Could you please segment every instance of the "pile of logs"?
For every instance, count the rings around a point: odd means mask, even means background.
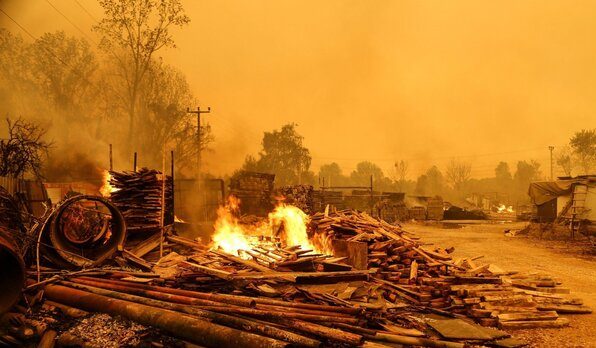
[[[517,274],[513,272],[504,272],[491,265],[476,265],[472,259],[464,259],[463,264],[470,275],[481,275],[486,278],[486,282],[454,285],[449,286],[452,311],[474,319],[481,324],[487,326],[496,326],[505,329],[545,328],[569,326],[568,319],[559,317],[559,314],[584,314],[591,313],[591,309],[582,305],[582,299],[566,296],[570,291],[552,278],[548,276],[536,274]]]
[[[118,207],[125,219],[128,233],[152,233],[161,230],[162,206],[162,187],[164,186],[163,179],[161,172],[145,168],[143,168],[135,172],[121,172],[111,171],[109,183],[113,189],[110,195],[110,200]],[[172,190],[172,181],[170,176],[166,176],[165,185],[165,217],[164,225],[169,225],[173,223],[174,218],[172,208],[173,193]]]
[[[287,186],[283,186],[278,189],[276,194],[284,203],[289,204],[295,206],[299,208],[307,214],[310,214],[314,212],[314,207],[313,194],[314,190],[312,185],[289,185]]]
[[[231,178],[230,187],[230,194],[240,199],[240,210],[242,214],[252,214],[260,216],[266,216],[271,210],[273,206],[272,202],[273,184],[275,175],[271,174],[243,171],[236,174]]]
[[[432,248],[401,228],[360,212],[347,210],[313,215],[309,225],[312,247],[283,245],[275,236],[256,236],[253,245],[233,255],[189,239],[166,232],[163,241],[160,233],[155,233],[116,258],[120,267],[106,264],[98,268],[69,272],[46,268],[41,269],[41,281],[30,279],[26,292],[27,304],[32,310],[22,309],[24,313],[36,313],[38,319],[7,320],[8,331],[0,331],[0,341],[17,346],[45,340],[78,341],[80,345],[92,345],[66,331],[61,319],[64,315],[87,316],[92,313],[105,313],[158,329],[161,336],[149,335],[144,338],[146,346],[183,346],[193,344],[208,347],[282,347],[290,346],[327,347],[347,346],[379,347],[396,345],[459,348],[471,345],[518,347],[523,343],[512,340],[507,332],[483,326],[496,326],[502,329],[563,326],[569,323],[558,314],[590,312],[579,300],[564,296],[566,291],[553,279],[540,275],[522,275],[501,270],[493,265],[479,263],[479,258],[453,260],[452,249]],[[27,275],[34,276],[37,272],[31,268]]]
[[[343,250],[349,249],[349,262],[356,267],[360,260],[367,259],[366,269],[374,271],[373,275],[386,291],[384,295],[387,300],[398,303],[404,300],[410,304],[443,310],[458,315],[464,315],[485,326],[498,326],[502,328],[557,327],[569,325],[568,320],[558,317],[558,313],[591,313],[590,309],[582,305],[581,299],[563,297],[559,295],[570,292],[548,276],[526,275],[503,271],[491,264],[478,264],[475,259],[452,260],[451,254],[454,249],[428,248],[416,238],[399,227],[371,217],[365,213],[346,210],[328,214],[318,213],[311,218],[310,233],[320,240],[329,241],[336,256],[341,255]]]

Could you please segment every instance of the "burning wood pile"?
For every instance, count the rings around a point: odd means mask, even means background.
[[[125,246],[115,264],[107,260],[102,266],[70,272],[45,267],[29,269],[30,279],[26,291],[26,307],[17,306],[4,320],[8,329],[0,332],[0,343],[24,346],[38,341],[87,346],[108,345],[69,327],[85,325],[82,321],[102,321],[94,313],[104,313],[140,324],[129,336],[139,337],[144,345],[182,347],[194,344],[211,347],[334,347],[351,346],[372,347],[395,346],[459,347],[486,345],[516,347],[524,344],[512,338],[507,332],[484,326],[496,326],[501,329],[563,326],[568,323],[557,314],[590,312],[580,301],[562,294],[566,291],[550,278],[536,275],[526,276],[503,271],[492,265],[478,263],[478,259],[452,259],[452,249],[432,248],[401,228],[357,211],[324,212],[309,216],[294,206],[280,205],[266,217],[247,224],[237,217],[239,202],[233,198],[229,205],[220,209],[211,243],[205,244],[167,232],[163,241],[157,232],[132,248]],[[65,325],[59,321],[70,316]]]
[[[164,184],[161,172],[145,168],[135,172],[122,172],[110,171],[108,174],[107,183],[102,189],[102,193],[109,198],[118,207],[125,219],[128,232],[132,234],[138,233],[143,234],[153,233],[161,230],[162,224],[162,199],[165,199],[166,204],[165,206],[164,225],[168,225],[172,223],[174,219],[172,211],[173,194],[172,189],[172,180],[170,176],[166,176]],[[162,192],[165,186],[165,193]]]

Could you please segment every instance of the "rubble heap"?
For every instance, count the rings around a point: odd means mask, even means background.
[[[315,214],[311,218],[308,228],[311,246],[285,245],[278,235],[252,236],[254,241],[233,255],[172,233],[155,233],[131,247],[124,246],[115,258],[93,268],[69,272],[49,267],[32,268],[27,273],[30,277],[25,293],[27,301],[0,319],[0,342],[12,346],[25,346],[39,341],[84,346],[106,346],[105,335],[84,335],[84,328],[110,321],[96,313],[103,313],[139,324],[135,326],[117,320],[111,325],[128,330],[119,336],[124,344],[134,338],[134,345],[184,347],[194,344],[210,347],[339,347],[346,346],[377,347],[396,345],[457,348],[478,345],[514,347],[524,345],[500,329],[565,326],[569,321],[559,317],[559,313],[580,313],[591,312],[577,299],[570,298],[554,279],[538,275],[522,275],[501,270],[493,265],[479,263],[477,259],[452,259],[452,249],[432,248],[401,228],[361,212],[345,210]]]

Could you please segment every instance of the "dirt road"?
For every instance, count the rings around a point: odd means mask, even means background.
[[[426,243],[433,243],[438,246],[444,247],[455,246],[454,257],[469,257],[485,255],[480,261],[497,265],[503,269],[524,272],[534,272],[547,273],[563,282],[563,286],[570,288],[572,296],[582,298],[585,304],[596,310],[596,257],[569,253],[565,243],[538,241],[522,237],[507,237],[503,234],[505,229],[520,228],[524,223],[509,223],[505,224],[488,224],[468,225],[458,229],[449,229],[432,226],[425,226],[413,224],[405,224],[404,229],[414,232]],[[511,331],[515,336],[528,340],[532,347],[596,347],[596,314],[588,315],[567,315],[571,323],[570,328],[558,329],[527,330]]]

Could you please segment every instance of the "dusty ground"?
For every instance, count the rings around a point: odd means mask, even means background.
[[[547,273],[563,282],[563,286],[571,289],[571,296],[582,298],[585,304],[596,310],[596,257],[578,251],[577,244],[558,241],[547,241],[524,237],[505,237],[504,230],[524,227],[524,223],[486,224],[467,225],[462,228],[457,229],[411,224],[405,224],[404,228],[419,235],[425,243],[433,243],[442,247],[455,246],[454,257],[466,257],[484,255],[481,261],[495,264],[504,269],[525,272],[536,272]],[[556,329],[526,330],[511,331],[515,336],[527,340],[534,347],[596,347],[596,313],[587,315],[567,315],[571,323],[570,328]]]

